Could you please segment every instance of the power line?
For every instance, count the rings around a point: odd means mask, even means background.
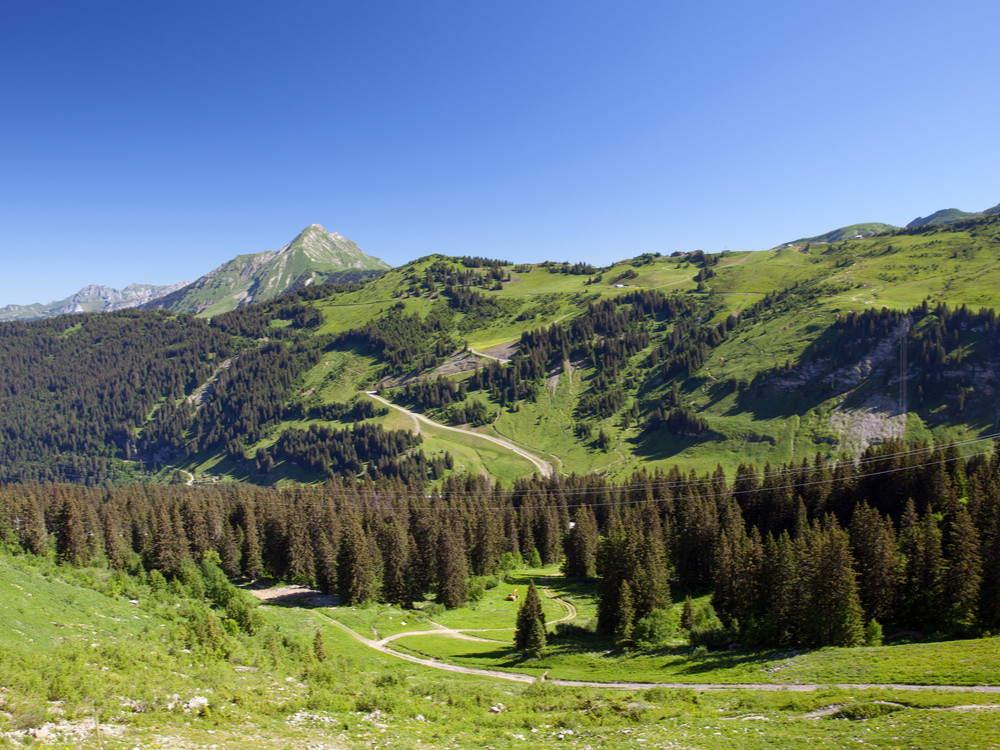
[[[505,512],[516,507],[511,503],[503,506],[467,505],[456,507],[441,504],[417,505],[408,504],[392,506],[392,500],[423,500],[436,497],[446,503],[450,493],[423,493],[377,488],[373,485],[367,486],[361,481],[353,488],[299,486],[290,491],[308,494],[320,494],[328,501],[364,501],[350,503],[351,507],[366,508],[375,500],[383,510],[448,512],[485,511]],[[716,482],[711,476],[705,476],[697,479],[668,482],[650,482],[635,484],[613,484],[596,487],[556,488],[556,492],[564,494],[571,500],[590,495],[603,495],[611,493],[627,496],[601,502],[585,503],[591,507],[629,506],[663,502],[666,497],[628,498],[627,494],[648,490],[684,489],[708,487]],[[862,479],[921,469],[993,454],[992,448],[960,457],[948,457],[920,463],[914,463],[842,477],[756,486],[740,490],[727,485],[725,491],[734,496],[799,489],[816,486],[849,483]],[[899,452],[882,457],[870,457],[869,463],[878,460],[891,460],[994,438],[999,435],[991,435],[982,438],[960,441],[935,448],[922,448]],[[212,486],[224,490],[237,487],[245,489],[252,488],[251,492],[287,494],[290,490],[235,483],[222,483]],[[271,498],[266,498],[266,505],[286,508],[321,507],[326,504]],[[460,498],[468,501],[492,499],[495,495],[492,491],[488,493],[458,493]],[[556,504],[532,504],[530,508],[541,510],[559,509],[567,506],[566,501]],[[762,476],[790,476],[809,469],[789,469],[767,473]],[[227,498],[224,492],[219,492],[220,500],[239,502],[254,498]],[[551,494],[550,489],[543,486],[528,490],[547,496]],[[518,497],[518,490],[512,488],[504,491],[509,501]],[[753,474],[753,478],[761,478],[761,474]]]

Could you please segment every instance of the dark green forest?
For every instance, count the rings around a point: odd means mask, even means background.
[[[1000,628],[1000,582],[991,572],[1000,568],[1000,455],[991,452],[961,459],[955,450],[887,445],[869,451],[858,463],[817,461],[777,467],[742,466],[731,483],[720,469],[710,474],[636,473],[627,483],[612,483],[594,475],[545,480],[535,476],[503,489],[478,476],[446,477],[440,490],[427,495],[421,481],[332,479],[324,486],[277,490],[240,485],[97,488],[63,484],[10,484],[0,487],[0,540],[11,552],[53,556],[66,565],[96,564],[134,573],[156,570],[170,580],[214,551],[229,577],[272,577],[319,587],[351,605],[378,600],[407,606],[430,599],[452,608],[477,597],[497,574],[529,559],[562,564],[567,576],[596,579],[600,598],[594,636],[628,648],[634,629],[684,595],[711,591],[714,615],[692,633],[693,642],[708,646],[791,647],[859,645],[876,622],[886,633],[917,632],[926,637],[971,636]]]

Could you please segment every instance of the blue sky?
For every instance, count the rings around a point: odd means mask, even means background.
[[[237,254],[279,248],[312,221],[352,238],[367,252],[396,265],[431,252],[484,255],[517,261],[582,260],[602,264],[648,251],[760,249],[862,220],[901,224],[944,207],[981,210],[999,202],[1000,46],[994,41],[1000,10],[995,1],[921,2],[628,2],[396,2],[270,1],[145,3],[132,0],[11,0],[0,5],[0,304],[56,300],[91,282],[113,286],[191,280]]]

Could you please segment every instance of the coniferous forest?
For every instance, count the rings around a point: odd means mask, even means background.
[[[431,598],[447,607],[457,607],[482,594],[483,581],[521,560],[561,563],[567,576],[598,580],[597,634],[624,647],[679,595],[710,591],[714,617],[692,632],[692,642],[708,646],[795,647],[861,645],[874,629],[910,630],[929,635],[972,635],[1000,627],[1000,584],[991,572],[1000,568],[1000,455],[990,454],[962,459],[955,452],[890,444],[868,452],[858,464],[812,462],[774,467],[742,466],[731,483],[720,469],[710,474],[637,473],[621,484],[590,476],[521,480],[504,489],[477,477],[449,478],[429,496],[420,482],[331,480],[324,486],[276,490],[239,485],[90,488],[79,485],[16,484],[0,488],[0,530],[7,548],[42,555],[51,553],[67,565],[100,565],[132,572],[157,570],[169,580],[213,551],[230,578],[268,576],[317,587],[352,605],[378,601],[407,606]]]

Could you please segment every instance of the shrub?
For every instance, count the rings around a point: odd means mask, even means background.
[[[431,618],[439,616],[446,611],[445,605],[436,602],[425,605],[422,610],[421,610],[426,617]]]
[[[712,606],[709,604],[698,610],[695,616],[695,625],[691,628],[689,640],[692,646],[703,647],[708,649],[717,650],[726,648],[735,641],[738,633],[738,624],[734,621],[731,628],[726,628],[719,619]]]
[[[664,646],[676,633],[678,625],[678,616],[672,608],[656,609],[638,621],[635,626],[633,636],[638,646],[645,649],[658,648]]]
[[[866,624],[864,631],[864,646],[878,646],[882,645],[883,637],[883,632],[880,624],[877,620],[873,619]]]

